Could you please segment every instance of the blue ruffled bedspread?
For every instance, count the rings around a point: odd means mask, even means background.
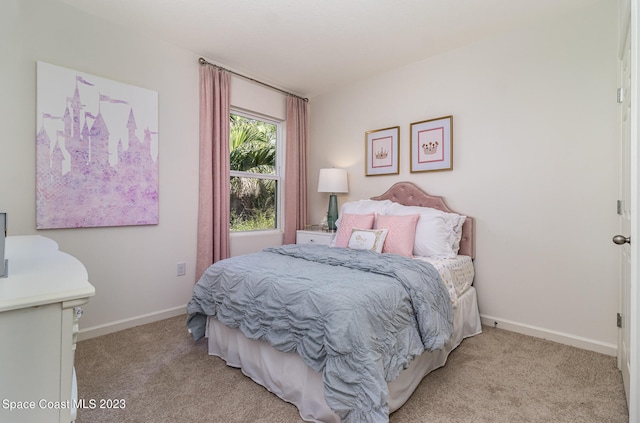
[[[287,245],[267,249],[259,253],[240,256],[217,262],[208,269],[194,288],[193,296],[187,307],[187,325],[196,341],[204,336],[207,316],[213,316],[229,328],[239,328],[246,337],[267,342],[278,350],[285,352],[296,351],[307,365],[323,375],[326,403],[345,422],[388,422],[387,383],[395,379],[414,357],[427,350],[441,349],[451,336],[453,324],[453,312],[449,295],[435,268],[429,263],[396,255],[316,245]]]

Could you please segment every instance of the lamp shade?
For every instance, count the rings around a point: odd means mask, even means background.
[[[348,182],[346,169],[326,168],[324,169],[320,169],[318,184],[318,192],[341,193],[348,193]]]

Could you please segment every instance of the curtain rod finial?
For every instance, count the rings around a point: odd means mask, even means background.
[[[202,65],[207,64],[207,62],[204,58],[200,57],[198,60],[198,62]]]

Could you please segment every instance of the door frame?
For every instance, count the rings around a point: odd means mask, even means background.
[[[640,334],[640,329],[638,307],[640,303],[640,282],[638,270],[638,242],[640,238],[638,229],[638,210],[640,194],[639,190],[640,184],[638,180],[638,163],[640,159],[638,145],[638,123],[640,119],[640,108],[637,103],[640,98],[638,86],[638,44],[640,40],[638,36],[638,25],[640,18],[638,6],[638,0],[619,0],[621,15],[627,12],[623,8],[629,7],[630,13],[630,32],[631,54],[630,60],[631,66],[631,89],[629,94],[632,106],[630,121],[630,146],[631,164],[630,169],[631,205],[631,233],[627,236],[631,236],[630,303],[630,317],[629,321],[630,327],[629,354],[630,363],[629,388],[628,397],[629,421],[634,423],[639,421],[640,416],[638,412],[640,373],[638,366],[640,362],[640,350],[639,346]]]

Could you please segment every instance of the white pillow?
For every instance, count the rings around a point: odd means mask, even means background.
[[[345,214],[371,214],[369,213],[378,214],[387,214],[386,212],[394,203],[389,200],[384,200],[380,201],[376,200],[365,200],[367,199],[353,202],[345,202],[341,208],[339,217],[335,223],[338,228],[341,221],[341,217]]]
[[[352,249],[367,250],[373,251],[379,253],[381,253],[388,231],[387,229],[359,229],[353,228],[349,239],[347,247]]]
[[[386,214],[395,215],[419,214],[420,217],[416,226],[416,233],[413,252],[415,256],[452,258],[457,256],[462,235],[462,226],[467,217],[465,216],[441,211],[433,208],[414,206],[404,206],[398,203],[393,203]]]

